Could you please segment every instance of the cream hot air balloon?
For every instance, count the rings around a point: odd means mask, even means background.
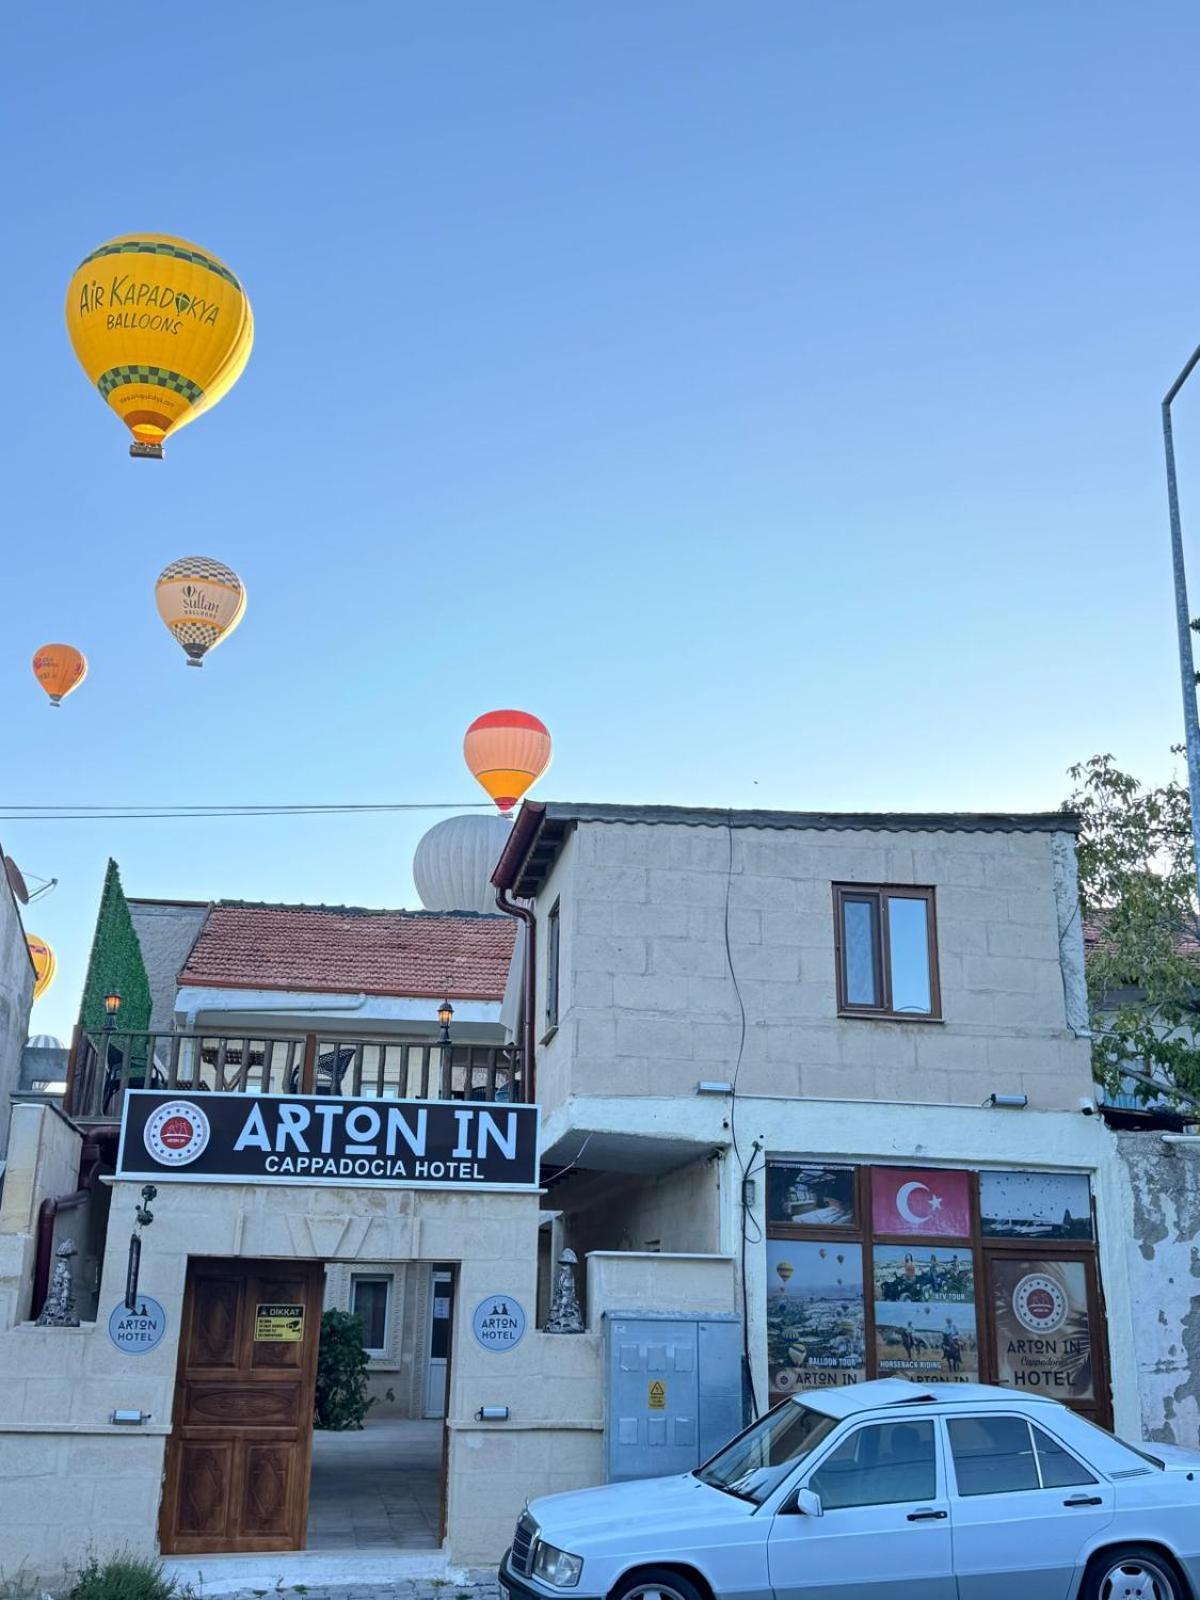
[[[788,1261],[785,1260],[778,1263],[776,1267],[776,1272],[782,1283],[785,1287],[794,1274],[794,1266]]]
[[[56,973],[56,958],[52,947],[42,940],[29,933],[26,937],[27,948],[34,968],[35,978],[33,997],[36,1001],[50,986]]]
[[[503,814],[509,811],[549,766],[552,752],[551,736],[545,725],[533,714],[515,710],[496,710],[478,717],[469,727],[464,738],[464,758],[469,769]]]
[[[246,591],[238,575],[222,563],[207,557],[187,557],[172,563],[161,573],[156,585],[156,604],[162,620],[186,653],[188,666],[201,667],[204,655],[222,642],[239,624],[245,609]]]
[[[62,644],[47,644],[40,647],[32,659],[32,670],[40,685],[50,697],[52,707],[58,707],[63,699],[82,683],[87,674],[88,664],[85,656],[73,646]]]

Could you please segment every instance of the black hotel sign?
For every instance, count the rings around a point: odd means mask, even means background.
[[[199,1182],[300,1184],[435,1189],[537,1189],[539,1113],[535,1106],[482,1102],[350,1099],[332,1096],[255,1095],[243,1093],[175,1093],[140,1090],[126,1093],[116,1171],[117,1178]]]

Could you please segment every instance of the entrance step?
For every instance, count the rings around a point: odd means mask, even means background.
[[[469,1594],[472,1600],[490,1600],[498,1594],[495,1571],[455,1567],[441,1550],[385,1551],[376,1552],[331,1552],[309,1551],[162,1558],[164,1573],[182,1586],[190,1586],[199,1600],[222,1596],[222,1600],[455,1600],[459,1594]]]

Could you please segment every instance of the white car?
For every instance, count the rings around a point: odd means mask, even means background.
[[[972,1383],[927,1387],[898,1379],[887,1379],[793,1396],[747,1429],[707,1464],[684,1476],[627,1482],[539,1499],[527,1506],[500,1571],[501,1600],[548,1600],[567,1591],[582,1600],[975,1600],[1200,1600],[1200,1451],[1126,1444],[1052,1400]]]

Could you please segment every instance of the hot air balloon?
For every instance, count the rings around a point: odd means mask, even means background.
[[[496,891],[489,879],[510,834],[511,821],[499,815],[477,813],[446,818],[433,826],[419,841],[413,858],[413,879],[425,910],[496,912]]]
[[[33,997],[36,1001],[50,986],[56,973],[56,958],[52,948],[34,935],[28,934],[26,941],[35,974]]]
[[[62,644],[46,644],[39,648],[32,660],[32,667],[35,677],[50,697],[51,705],[55,707],[81,683],[86,676],[88,668],[86,657],[73,646]]]
[[[464,755],[468,768],[502,812],[508,812],[550,765],[552,742],[548,729],[535,715],[515,710],[496,710],[478,717],[469,727],[464,738]]]
[[[785,1286],[794,1274],[794,1268],[792,1264],[786,1260],[778,1263],[776,1267],[776,1272],[782,1282]]]
[[[187,654],[189,666],[200,667],[205,654],[214,648],[236,628],[244,612],[246,601],[245,589],[237,574],[220,562],[204,557],[188,557],[172,563],[159,576],[156,586],[156,602],[159,613],[167,627]]]
[[[219,401],[241,375],[253,343],[253,316],[247,296],[235,274],[217,258],[186,241],[162,234],[140,233],[117,237],[88,254],[73,275],[66,296],[66,321],[74,351],[88,377],[133,434],[132,456],[162,458],[162,440]]]

